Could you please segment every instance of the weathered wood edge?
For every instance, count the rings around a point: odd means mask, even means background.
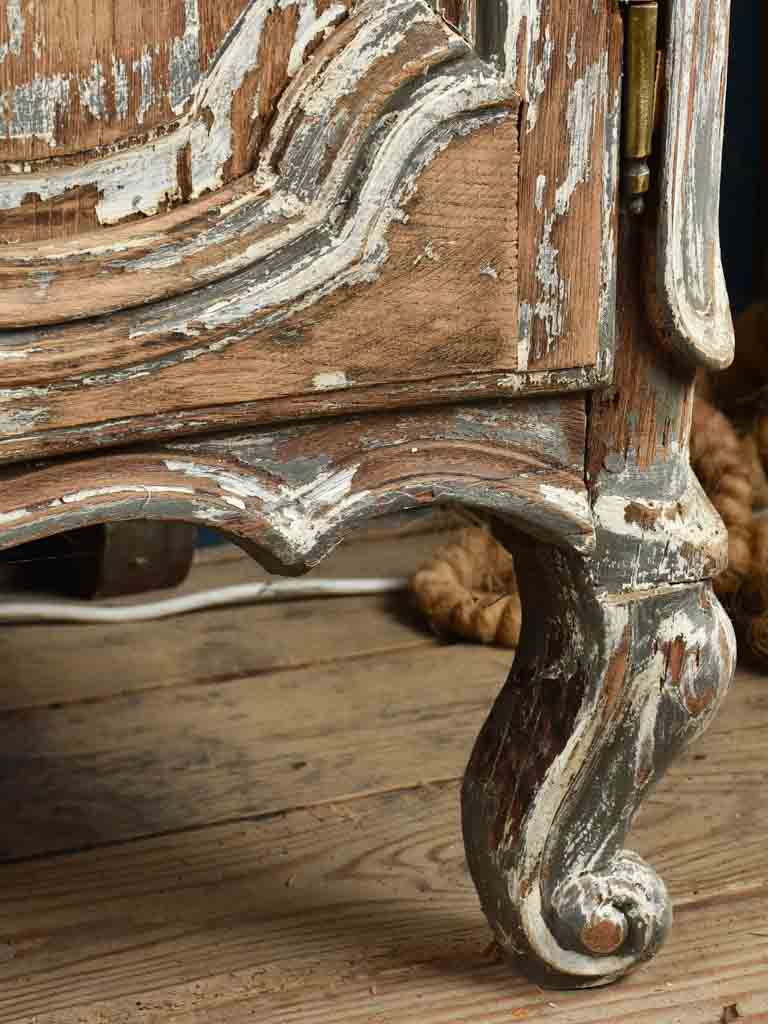
[[[375,224],[381,203],[388,194],[384,161],[396,175],[422,136],[459,114],[511,98],[484,64],[471,57],[469,47],[419,0],[398,0],[386,5],[364,4],[299,73],[286,92],[268,143],[248,187],[244,182],[235,196],[218,208],[207,198],[138,228],[127,226],[84,238],[0,250],[0,264],[5,294],[0,316],[0,328],[55,324],[149,303],[200,289],[263,261],[309,236],[309,251],[295,254],[300,270],[308,260],[328,262],[328,250],[346,248],[346,262],[310,279],[314,287],[363,256],[360,245],[351,247],[349,240],[365,236]],[[201,153],[192,152],[191,172],[213,174],[205,147],[213,144],[216,159],[223,144],[213,131],[198,131],[193,117],[181,141],[172,136],[78,169],[61,171],[61,190],[75,188],[83,177],[124,206],[135,192],[144,203],[158,204],[146,166],[158,147],[178,152],[201,138]],[[344,142],[332,141],[328,126],[339,116],[336,107],[349,90],[362,90],[366,75],[373,74],[387,61],[402,68],[374,92],[374,102],[344,121]],[[212,73],[225,92],[233,72],[230,64],[252,57],[252,37],[247,22],[264,17],[263,5],[252,5]],[[0,180],[0,205],[10,208],[22,195],[54,193],[58,174],[50,170],[37,181],[22,175]],[[358,203],[341,202],[355,165],[367,166],[369,180],[360,185]],[[464,56],[470,63],[427,88],[429,71]],[[223,118],[214,99],[216,82],[200,87],[195,116],[213,108]],[[75,264],[80,306],[74,307],[68,263]],[[191,200],[213,189],[215,176],[192,188]],[[157,160],[166,173],[176,175],[176,156]],[[295,129],[296,115],[311,105],[300,132]],[[194,235],[178,234],[186,219],[195,223]],[[388,116],[394,107],[407,106],[399,120]],[[155,211],[129,205],[125,215]],[[173,191],[170,181],[162,181],[162,195]],[[375,160],[378,150],[386,150],[386,161]],[[417,101],[407,95],[420,85]]]
[[[655,283],[651,286],[650,307],[662,341],[688,362],[714,370],[727,368],[734,356],[734,334],[722,265],[719,235],[719,206],[722,145],[727,71],[730,0],[674,0],[663,5],[668,13],[665,59],[666,88],[663,135],[659,157],[660,197],[656,251],[648,261],[655,270]]]
[[[463,784],[463,819],[467,855],[485,913],[500,945],[529,975],[547,986],[577,988],[610,983],[655,954],[671,923],[671,907],[663,884],[650,866],[622,846],[637,808],[674,759],[712,720],[725,694],[735,666],[735,643],[731,623],[706,582],[607,599],[596,591],[579,558],[507,538],[514,553],[524,603],[534,601],[542,611],[525,625],[514,669],[477,742]]]
[[[331,550],[346,533],[368,517],[439,503],[462,503],[512,521],[536,535],[585,553],[594,546],[593,520],[579,462],[583,446],[584,414],[581,402],[565,410],[557,400],[530,400],[520,403],[468,406],[401,415],[381,415],[190,441],[32,466],[9,467],[0,477],[0,548],[92,523],[139,518],[193,521],[217,528],[232,537],[271,569],[292,573],[305,571]]]
[[[312,394],[202,407],[123,419],[115,418],[75,427],[35,431],[30,429],[42,418],[41,395],[34,386],[19,390],[19,405],[0,412],[0,464],[31,457],[64,455],[76,449],[98,449],[151,440],[172,439],[180,434],[193,435],[242,425],[255,426],[280,419],[305,420],[420,405],[433,405],[489,399],[582,392],[610,383],[611,363],[604,361],[600,366],[529,372],[511,371],[437,375],[425,379],[352,388],[339,384]],[[0,403],[8,397],[9,389],[0,389]]]

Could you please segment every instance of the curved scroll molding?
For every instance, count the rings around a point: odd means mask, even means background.
[[[666,65],[666,111],[660,161],[661,193],[657,238],[655,315],[663,340],[688,361],[715,370],[726,368],[733,360],[734,340],[728,297],[722,268],[719,235],[719,203],[724,111],[727,70],[730,0],[677,0],[665,6],[669,13]]]
[[[523,602],[534,599],[540,614],[523,631],[515,667],[476,744],[463,787],[464,831],[469,864],[487,916],[501,947],[544,984],[570,988],[608,984],[655,954],[671,924],[671,906],[663,883],[648,864],[622,846],[639,806],[673,761],[712,722],[736,668],[734,629],[707,581],[613,596],[596,589],[582,560],[532,544],[514,549]]]
[[[271,569],[291,573],[305,571],[331,550],[347,532],[371,516],[444,502],[459,502],[500,516],[551,542],[582,552],[592,548],[594,534],[587,493],[578,467],[575,431],[562,425],[558,401],[494,404],[402,416],[380,415],[343,423],[313,424],[62,461],[32,469],[11,468],[0,478],[0,549],[94,523],[140,518],[192,521],[226,532]],[[548,437],[548,456],[541,457],[541,436]]]
[[[337,236],[347,236],[346,266],[360,257],[359,244],[371,228],[376,209],[370,204],[387,200],[385,159],[398,171],[424,136],[457,115],[501,102],[511,95],[489,68],[472,55],[469,45],[421,0],[396,0],[385,5],[368,1],[329,38],[287,88],[256,173],[222,190],[146,222],[123,224],[65,242],[29,243],[0,254],[0,274],[4,291],[0,327],[61,323],[145,304],[204,287],[277,255],[296,260],[295,245],[305,242],[305,264],[335,246]],[[96,186],[101,196],[97,212],[103,224],[114,224],[136,213],[155,214],[168,197],[183,191],[189,200],[221,187],[224,167],[231,155],[231,103],[236,89],[256,59],[257,44],[269,6],[265,1],[251,4],[221,57],[197,90],[191,110],[178,129],[152,142],[75,168],[48,168],[44,174],[0,178],[0,207],[14,208],[30,193],[49,198],[83,186]],[[429,78],[437,67],[464,57],[460,70],[446,80]]]

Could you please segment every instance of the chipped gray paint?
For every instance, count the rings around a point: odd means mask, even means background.
[[[105,79],[102,67],[98,61],[94,61],[91,66],[87,77],[79,80],[78,85],[79,96],[81,105],[96,119],[101,119],[106,115],[105,94]]]
[[[0,66],[9,55],[19,56],[21,52],[26,23],[21,10],[21,0],[6,0],[6,20],[8,32],[8,42],[0,45]]]
[[[541,236],[538,244],[535,268],[535,276],[539,286],[537,299],[530,312],[530,320],[543,324],[547,351],[553,350],[564,332],[568,311],[569,286],[567,276],[559,261],[560,252],[553,240],[555,226],[568,214],[572,198],[579,186],[588,182],[591,174],[591,158],[595,120],[606,111],[608,87],[608,72],[607,53],[588,67],[583,75],[573,83],[569,92],[566,122],[569,153],[566,177],[556,186],[553,207],[545,210]],[[539,189],[534,200],[538,209]]]
[[[721,259],[718,225],[724,104],[727,70],[730,0],[680,0],[667,6],[669,44],[665,64],[667,97],[660,158],[661,198],[656,260],[659,326],[662,339],[687,361],[713,369],[724,369],[733,359],[734,335]],[[706,73],[693,75],[690,68],[706,68]]]
[[[463,786],[463,819],[468,861],[488,920],[501,947],[541,984],[572,988],[606,984],[655,954],[671,923],[670,901],[664,886],[651,867],[623,846],[639,805],[675,756],[707,728],[726,692],[736,663],[733,630],[709,585],[659,586],[645,595],[596,593],[587,561],[530,544],[514,548],[522,597],[550,607],[549,626],[524,629],[513,672],[475,747]],[[682,664],[668,656],[671,644],[682,644]],[[526,787],[513,784],[524,771]],[[570,709],[567,694],[575,692],[577,699]],[[596,929],[596,951],[588,941]],[[564,746],[559,741],[558,730],[566,732]]]
[[[111,59],[115,115],[118,120],[127,118],[129,107],[129,91],[128,74],[125,62],[121,59],[113,55]]]
[[[137,110],[137,120],[142,125],[145,118],[155,101],[153,74],[153,55],[150,47],[145,47],[138,59],[133,62],[133,71],[138,72],[140,80],[140,98]]]
[[[200,23],[198,7],[198,0],[184,0],[185,20],[185,28],[182,37],[172,40],[169,65],[170,103],[175,114],[181,114],[200,78]]]

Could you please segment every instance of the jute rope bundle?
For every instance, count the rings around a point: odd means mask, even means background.
[[[472,526],[464,529],[450,542],[437,549],[430,560],[413,577],[411,585],[417,604],[434,630],[440,634],[513,648],[518,644],[521,625],[521,607],[512,557],[483,526]]]

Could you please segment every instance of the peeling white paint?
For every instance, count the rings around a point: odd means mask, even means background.
[[[198,7],[198,0],[184,0],[185,20],[184,35],[172,41],[169,65],[170,104],[175,114],[181,114],[200,78],[200,21]]]
[[[102,66],[98,61],[94,61],[91,65],[88,76],[79,80],[78,85],[79,96],[81,105],[96,119],[100,119],[105,116],[105,79]]]
[[[611,325],[611,338],[613,334],[613,320],[615,300],[616,256],[616,241],[614,235],[614,213],[619,185],[620,136],[621,128],[621,89],[617,88],[614,93],[613,100],[606,114],[606,144],[605,167],[603,177],[601,261],[601,281],[599,319],[601,325]]]
[[[113,54],[112,59],[112,72],[115,115],[117,119],[121,120],[127,118],[129,107],[129,89],[127,68],[124,61]]]
[[[255,472],[239,473],[214,466],[183,460],[165,460],[165,466],[170,471],[213,484],[227,495],[238,500],[229,504],[246,511],[248,501],[254,500],[259,503],[254,512],[262,517],[290,546],[295,557],[309,554],[324,536],[356,506],[366,503],[370,496],[368,491],[353,492],[353,485],[360,464],[351,465],[338,470],[320,473],[316,479],[307,484],[295,487],[286,484],[268,485]]]
[[[567,53],[567,65],[570,71],[575,67],[577,59],[577,33],[575,30],[571,36],[569,46]]]
[[[317,391],[323,391],[349,387],[350,383],[344,371],[333,371],[316,374],[313,380],[313,389]]]
[[[0,513],[0,524],[5,525],[9,525],[27,518],[32,514],[32,510],[25,508],[21,508],[5,513]]]
[[[236,473],[207,465],[202,465],[186,460],[168,460],[164,461],[166,468],[171,472],[201,480],[212,482],[226,494],[233,495],[241,500],[254,498],[270,504],[276,500],[276,493],[253,474],[249,475]]]
[[[576,490],[559,487],[544,483],[540,483],[538,488],[541,496],[549,503],[583,521],[592,522],[592,510],[590,505],[589,496],[586,488]]]
[[[0,134],[10,139],[23,139],[36,138],[52,147],[56,144],[55,131],[58,117],[68,109],[70,101],[70,79],[64,75],[56,74],[49,77],[42,76],[29,83],[20,84],[0,95]]]
[[[209,329],[235,324],[265,309],[290,307],[293,313],[309,307],[325,295],[351,284],[374,281],[388,258],[387,233],[391,224],[400,219],[402,209],[415,189],[419,174],[457,137],[469,135],[479,127],[514,116],[512,111],[504,108],[475,117],[458,118],[465,111],[498,103],[501,97],[499,79],[479,68],[472,76],[444,81],[437,74],[424,82],[413,105],[403,110],[390,125],[388,134],[381,143],[357,198],[356,214],[320,250],[316,248],[295,259],[286,270],[272,274],[268,280],[250,285],[244,283],[235,297],[218,300],[194,312],[194,317],[169,323],[165,328],[183,335],[190,333],[191,319]],[[321,224],[343,183],[351,153],[329,174],[300,229],[306,231],[313,221]],[[242,260],[252,263],[257,257],[257,247],[250,247]],[[138,337],[153,332],[154,328],[136,327],[130,337]],[[420,148],[420,160],[415,162],[412,155]],[[409,175],[403,176],[403,167],[409,167]],[[448,126],[443,132],[435,131],[442,125]],[[264,327],[274,321],[262,321]]]
[[[294,43],[290,55],[288,65],[288,74],[292,77],[296,75],[303,65],[306,58],[307,49],[322,35],[347,15],[347,6],[342,3],[334,3],[318,16],[315,3],[303,5],[300,9],[300,18]],[[285,1],[280,6],[286,6]]]
[[[699,3],[676,3],[671,9],[668,55],[665,61],[667,113],[660,166],[662,200],[660,205],[658,278],[661,308],[670,342],[691,362],[713,369],[723,369],[733,360],[734,335],[720,251],[718,224],[723,131],[723,102],[727,76],[729,4],[726,0],[703,0]]]
[[[132,493],[136,493],[148,496],[159,494],[175,494],[194,495],[194,490],[190,488],[160,485],[131,484],[127,483],[86,489],[69,493],[63,495],[49,504],[48,508],[55,508],[62,504],[80,504],[97,498]]]
[[[552,69],[554,45],[549,24],[545,29],[543,50],[540,62],[534,62],[532,58],[533,49],[539,38],[539,20],[538,15],[532,23],[532,29],[530,47],[528,83],[528,104],[526,118],[527,133],[530,133],[536,126],[538,119],[539,102],[545,92]]]
[[[6,0],[6,20],[8,32],[8,42],[0,45],[0,66],[8,55],[19,56],[21,53],[26,23],[22,13],[21,4],[22,0]]]
[[[572,198],[578,187],[590,180],[594,127],[597,118],[604,112],[608,89],[608,72],[607,53],[587,68],[584,75],[573,83],[569,92],[566,121],[569,144],[569,156],[565,178],[557,185],[553,209],[545,211],[536,257],[535,274],[539,286],[537,299],[531,316],[543,324],[548,345],[551,349],[563,334],[568,306],[569,284],[560,267],[560,252],[553,240],[555,226],[569,211]]]
[[[667,495],[656,501],[640,498],[630,498],[619,493],[601,493],[593,507],[596,525],[607,534],[626,539],[626,564],[623,571],[623,589],[639,591],[657,585],[658,579],[676,580],[680,567],[688,564],[688,551],[697,552],[699,557],[724,560],[727,549],[727,532],[685,459],[684,464],[687,474],[685,489],[679,497]],[[648,580],[642,572],[642,557],[652,543],[660,548],[652,580]]]
[[[139,124],[143,124],[145,117],[155,101],[155,97],[153,77],[153,55],[150,47],[145,47],[138,59],[133,62],[133,71],[139,73],[140,79],[140,99],[137,109],[136,117]]]
[[[568,212],[573,194],[579,185],[589,181],[590,171],[590,162],[595,121],[601,112],[608,90],[608,57],[605,53],[599,60],[588,67],[583,77],[576,80],[569,93],[566,121],[569,141],[568,169],[566,179],[557,187],[555,199],[555,212],[559,218]]]
[[[536,182],[534,202],[536,210],[540,212],[543,210],[544,198],[547,181],[546,175],[542,174],[538,174]]]

